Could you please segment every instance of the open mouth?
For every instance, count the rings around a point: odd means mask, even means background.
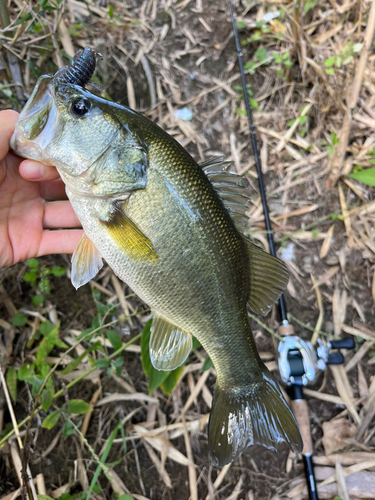
[[[55,131],[51,132],[56,122],[55,117],[57,110],[51,93],[48,87],[51,77],[41,77],[35,89],[21,113],[15,127],[15,131],[12,136],[10,142],[10,146],[16,154],[25,158],[41,161],[46,164],[50,164],[44,154],[43,151],[53,135],[55,135]]]

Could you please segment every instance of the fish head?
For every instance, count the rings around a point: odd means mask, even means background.
[[[65,183],[74,193],[103,197],[114,196],[146,187],[147,178],[147,150],[138,127],[131,125],[132,119],[126,120],[127,112],[130,116],[133,112],[95,95],[80,86],[59,81],[50,76],[42,76],[21,113],[11,140],[11,148],[20,156],[56,166]],[[121,121],[117,108],[121,108],[121,117],[126,117]]]

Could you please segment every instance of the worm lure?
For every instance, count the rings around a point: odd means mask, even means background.
[[[87,47],[78,51],[74,56],[70,66],[65,66],[56,72],[53,80],[63,83],[75,84],[84,87],[89,82],[95,70],[97,57],[101,55],[88,47]]]

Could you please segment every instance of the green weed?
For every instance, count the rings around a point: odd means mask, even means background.
[[[334,131],[331,131],[330,136],[330,140],[328,141],[322,141],[322,146],[327,148],[328,155],[330,156],[334,153],[335,149],[335,146],[339,143],[339,139]]]
[[[353,179],[361,182],[369,186],[375,186],[375,168],[367,168],[369,169],[358,170],[347,176]]]
[[[29,269],[23,276],[23,280],[28,283],[36,292],[32,299],[32,302],[35,307],[42,305],[45,301],[45,296],[51,292],[52,288],[52,284],[50,281],[49,276],[62,277],[67,272],[64,268],[56,266],[49,268],[45,266],[40,266],[38,259],[30,259],[26,261],[26,263]]]
[[[316,6],[317,2],[317,0],[308,0],[305,2],[304,9],[304,14],[306,14]]]
[[[34,359],[36,361],[31,361],[26,363],[17,370],[10,368],[7,371],[7,378],[9,390],[14,401],[16,401],[17,395],[17,385],[18,381],[28,383],[30,387],[32,396],[41,396],[42,407],[45,412],[49,409],[55,393],[51,377],[49,375],[52,365],[47,362],[47,358],[50,353],[55,347],[63,349],[69,347],[58,338],[59,332],[59,323],[54,325],[48,321],[41,323],[30,343],[31,345],[34,341],[38,341],[38,345]]]
[[[352,173],[348,177],[363,183],[369,186],[375,186],[375,167],[371,168],[364,168],[360,165],[355,165]],[[368,154],[367,160],[371,165],[375,165],[375,148],[373,148]]]
[[[336,56],[332,56],[325,60],[324,64],[326,73],[330,75],[335,73],[335,68],[337,69],[347,65],[354,61],[354,54],[358,53],[361,51],[363,44],[361,43],[355,43],[351,40],[348,44],[344,45],[340,54]]]
[[[283,79],[287,78],[286,77],[287,71],[288,70],[292,67],[294,63],[291,59],[290,53],[291,52],[287,51],[283,53],[278,53],[274,52],[272,55],[274,60],[279,66],[275,73]]]
[[[308,131],[308,110],[307,106],[304,106],[296,119],[292,119],[287,123],[288,127],[292,127],[298,120],[298,130],[299,134],[301,137],[305,137]]]
[[[275,62],[278,66],[275,73],[285,80],[288,70],[294,65],[291,55],[289,51],[280,50],[280,52],[270,52],[264,45],[274,42],[278,43],[285,41],[285,27],[282,22],[285,12],[282,10],[275,12],[270,12],[264,15],[264,20],[257,22],[253,28],[251,35],[240,42],[244,46],[256,43],[260,44],[254,53],[252,60],[245,63],[244,68],[250,75],[254,75],[257,68],[261,66],[267,66]],[[237,28],[247,28],[245,22],[237,22]],[[309,5],[309,10],[316,4]]]
[[[256,109],[258,108],[258,104],[256,100],[252,98],[253,94],[250,84],[247,84],[246,87],[249,99],[250,105],[252,109]],[[240,92],[239,99],[243,99],[243,90],[242,86],[238,85],[233,85],[233,89],[239,92]],[[247,114],[245,110],[238,109],[236,112],[241,115],[247,116]]]

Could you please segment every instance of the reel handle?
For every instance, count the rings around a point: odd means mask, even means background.
[[[353,337],[349,337],[339,340],[333,340],[328,342],[328,347],[332,349],[354,349],[355,345],[355,341]]]

